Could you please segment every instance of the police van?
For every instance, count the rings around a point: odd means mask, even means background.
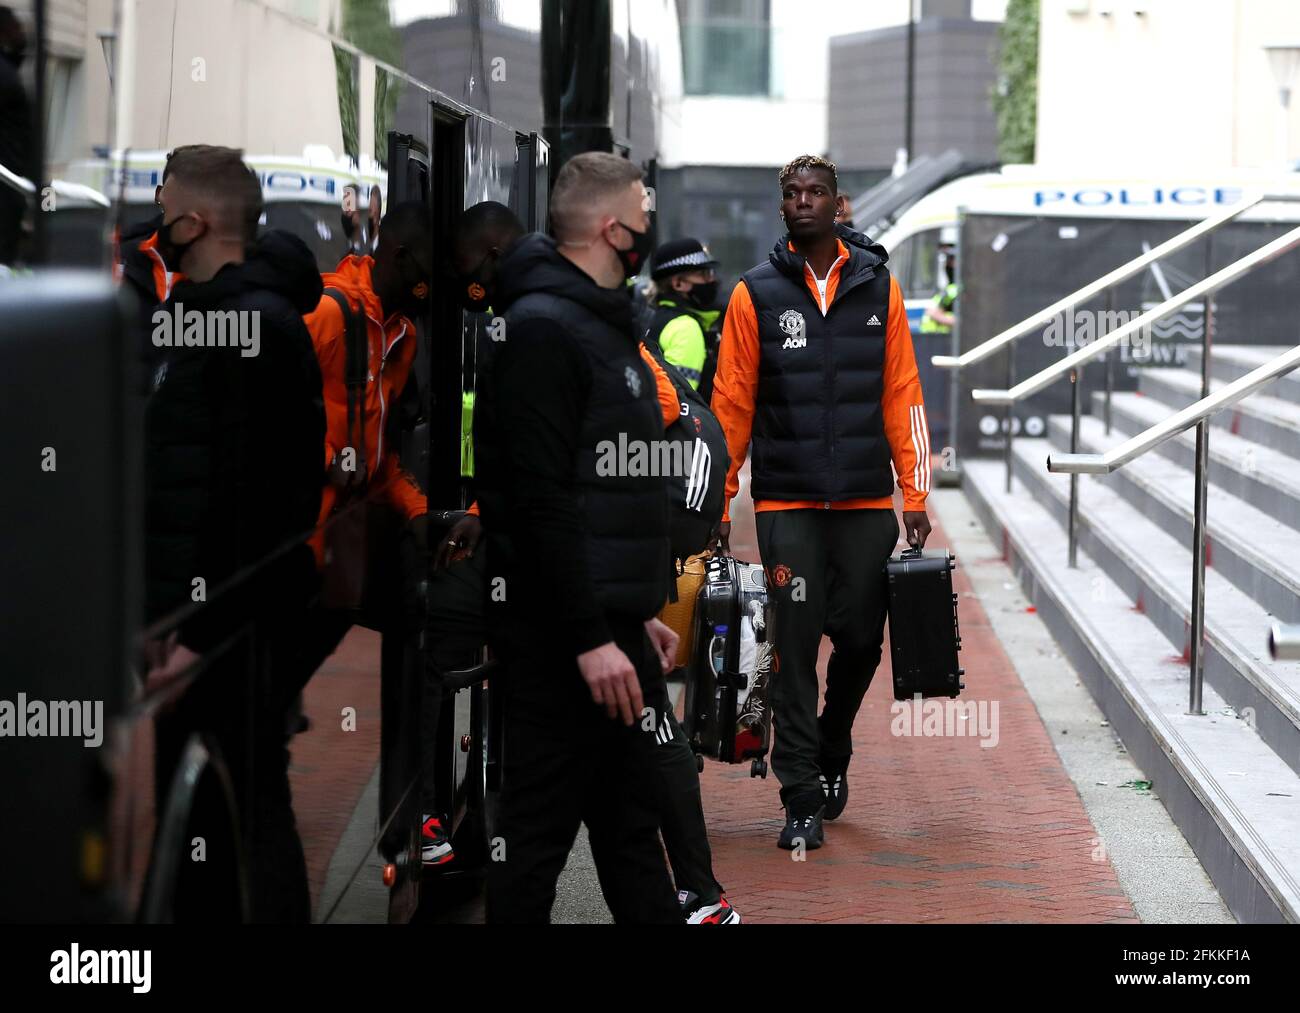
[[[939,448],[953,443],[949,420],[955,413],[964,429],[990,420],[977,418],[969,408],[969,389],[981,386],[1003,387],[1008,379],[1005,355],[996,355],[957,377],[932,367],[931,355],[959,355],[1191,226],[1256,194],[1300,192],[1300,175],[1265,171],[1229,170],[1215,174],[1185,170],[1080,175],[1039,166],[1004,166],[1000,171],[962,176],[917,199],[876,237],[890,252],[890,271],[901,281],[935,443]],[[1084,308],[1127,321],[1283,233],[1300,216],[1300,204],[1264,204],[1115,288],[1112,304]],[[1217,340],[1252,344],[1289,344],[1294,338],[1285,274],[1294,268],[1271,264],[1222,291],[1216,299]],[[1116,389],[1134,389],[1138,369],[1179,365],[1204,336],[1204,305],[1193,302],[1153,327],[1149,345],[1119,349]],[[956,247],[958,281],[957,322],[951,334],[921,333],[923,314],[944,284],[943,246]],[[1044,341],[1027,336],[1016,344],[1015,377],[1019,381],[1069,352],[1045,328]],[[1027,401],[1023,415],[1012,422],[1030,435],[1042,433],[1047,413],[1066,410],[1061,387]],[[1002,445],[997,422],[963,444],[966,451],[995,452]]]

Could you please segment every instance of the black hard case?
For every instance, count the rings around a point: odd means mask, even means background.
[[[965,673],[958,663],[960,640],[957,612],[957,594],[953,589],[952,572],[955,568],[955,557],[946,549],[921,550],[909,549],[886,562],[889,601],[888,612],[894,695],[895,700],[913,699],[919,693],[922,697],[943,696],[956,697],[964,687],[960,677]]]

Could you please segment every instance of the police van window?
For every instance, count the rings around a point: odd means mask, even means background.
[[[906,280],[903,284],[906,299],[921,299],[933,296],[938,286],[938,250],[940,235],[940,229],[932,229],[913,236],[910,260],[907,266]]]
[[[906,293],[909,267],[916,241],[916,236],[909,236],[889,251],[888,267],[891,273],[897,280]]]

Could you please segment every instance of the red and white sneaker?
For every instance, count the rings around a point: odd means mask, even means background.
[[[689,891],[679,891],[678,897],[688,924],[741,924],[741,916],[730,904],[724,895],[714,904],[703,904],[696,893]]]
[[[450,838],[443,826],[442,820],[436,816],[425,815],[421,834],[422,846],[422,864],[427,867],[446,864],[454,858],[454,852]]]

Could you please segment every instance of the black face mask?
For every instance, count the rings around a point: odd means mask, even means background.
[[[716,280],[709,282],[697,283],[682,296],[685,302],[697,309],[704,310],[712,309],[717,295],[718,287],[718,282]]]
[[[614,249],[622,265],[625,277],[630,278],[638,275],[645,260],[652,250],[652,238],[649,230],[640,233],[618,220],[619,225],[633,237],[633,245],[628,249]]]
[[[174,226],[185,215],[179,215],[169,223],[163,222],[157,232],[157,238],[156,249],[168,271],[173,272],[178,272],[184,255],[198,240],[202,238],[202,234],[185,243],[176,243],[171,238],[171,230]]]
[[[459,299],[463,307],[469,312],[478,313],[486,312],[490,307],[491,298],[488,289],[488,280],[484,276],[484,270],[491,256],[488,252],[475,269],[460,279]]]
[[[394,256],[392,264],[397,291],[388,297],[395,302],[391,310],[386,301],[383,308],[386,313],[395,310],[416,321],[428,310],[432,289],[429,281],[430,273],[408,247],[399,247]]]

